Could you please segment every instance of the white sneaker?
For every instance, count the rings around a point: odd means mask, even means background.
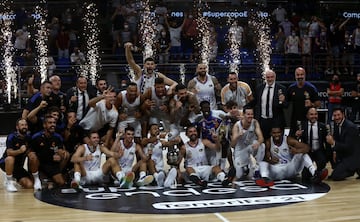
[[[151,175],[146,175],[148,176],[145,176],[139,179],[136,183],[137,186],[139,187],[147,185],[151,183],[154,179],[155,178]]]
[[[7,181],[6,184],[6,190],[9,192],[16,192],[18,191],[16,187],[15,186],[15,181],[9,180],[11,181]]]
[[[169,172],[167,177],[164,183],[164,187],[171,187],[175,182],[177,174],[177,172],[176,168],[172,168]]]
[[[164,184],[165,175],[163,171],[159,172],[156,178],[155,177],[157,185],[160,187],[162,187]]]
[[[34,182],[34,186],[33,186],[35,191],[41,190],[42,189],[42,185],[40,179],[35,179]]]

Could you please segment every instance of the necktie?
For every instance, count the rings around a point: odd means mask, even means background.
[[[85,116],[86,112],[86,100],[85,93],[84,92],[80,93],[82,94],[82,110],[83,108],[82,113],[82,118]]]
[[[269,108],[270,104],[269,106],[270,100],[270,92],[271,86],[269,86],[268,89],[266,99],[266,117],[269,117],[269,112],[270,112]]]
[[[313,123],[311,123],[310,127],[309,138],[309,142],[308,143],[310,147],[312,147],[313,135]]]

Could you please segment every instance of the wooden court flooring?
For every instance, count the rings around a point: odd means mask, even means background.
[[[229,221],[254,222],[261,222],[270,221],[279,222],[283,221],[290,222],[312,222],[319,221],[323,222],[348,221],[360,221],[360,180],[355,179],[355,176],[341,182],[325,181],[331,188],[328,194],[318,199],[312,201],[287,205],[285,206],[255,210],[232,212],[219,213],[195,214],[179,214],[165,215],[109,213],[81,210],[62,207],[48,204],[40,201],[33,197],[33,190],[21,190],[15,193],[8,193],[3,186],[3,176],[0,180],[1,183],[0,188],[0,221],[9,222],[50,221],[74,222],[85,221],[89,222],[94,221],[104,221],[108,222],[113,221],[129,221],[133,222],[137,221],[152,222],[188,222],[225,222]]]

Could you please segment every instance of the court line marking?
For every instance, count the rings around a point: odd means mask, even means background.
[[[218,218],[224,222],[231,222],[219,213],[214,213],[214,215],[218,217]]]

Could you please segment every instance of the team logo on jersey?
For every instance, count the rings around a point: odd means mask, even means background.
[[[219,182],[209,183],[207,188],[201,188],[193,184],[179,185],[175,188],[165,188],[148,186],[137,188],[133,187],[129,189],[121,189],[115,186],[85,187],[80,191],[72,189],[61,189],[59,188],[51,190],[44,189],[35,193],[35,197],[40,200],[55,205],[72,208],[97,211],[127,213],[168,214],[173,214],[206,213],[238,211],[274,207],[314,200],[323,196],[331,189],[327,184],[310,184],[285,180],[275,182],[274,186],[267,188],[259,187],[252,181],[240,181],[236,182],[230,187],[222,187]]]

